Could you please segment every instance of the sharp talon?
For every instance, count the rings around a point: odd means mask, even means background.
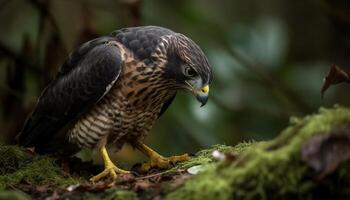
[[[97,175],[92,177],[91,179],[90,177],[90,181],[94,183],[95,183],[102,179],[107,178],[108,178],[109,175],[109,179],[110,177],[111,181],[115,181],[116,180],[118,176],[117,174],[125,173],[129,173],[128,171],[122,170],[114,166],[115,167],[106,168],[104,171]]]
[[[140,169],[141,172],[146,172],[155,167],[162,169],[166,169],[171,167],[175,165],[176,163],[186,161],[191,159],[191,157],[187,155],[189,154],[183,154],[185,155],[177,156],[172,156],[167,158],[163,157],[157,157],[151,158],[151,160],[147,163],[142,164],[141,168]]]
[[[116,180],[117,178],[117,174],[126,173],[130,173],[130,172],[120,169],[113,164],[109,157],[106,149],[103,145],[100,149],[100,153],[104,162],[105,168],[101,173],[97,175],[90,178],[90,181],[94,183],[102,179],[106,178],[110,178],[112,181],[112,182]]]
[[[186,161],[192,158],[187,154],[182,155],[178,156],[172,156],[167,158],[162,156],[141,142],[139,140],[132,144],[143,153],[149,157],[150,161],[147,163],[142,164],[141,168],[140,169],[141,172],[146,172],[151,169],[151,168],[156,167],[163,169],[169,168],[174,165],[178,162]]]

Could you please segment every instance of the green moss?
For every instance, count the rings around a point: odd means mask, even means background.
[[[87,193],[85,194],[83,199],[90,200],[96,200],[100,199],[109,200],[136,200],[138,199],[136,193],[132,191],[123,190],[119,189],[111,188],[113,189],[110,189],[100,193]],[[75,198],[68,198],[66,199],[72,200]],[[80,196],[76,199],[81,199],[81,196]]]
[[[111,189],[107,191],[106,192],[106,197],[105,195],[103,199],[110,200],[136,200],[138,199],[136,193],[132,191],[123,190],[117,189]]]
[[[169,171],[172,171],[180,168],[184,168],[186,169],[196,165],[205,165],[213,162],[213,160],[212,153],[216,150],[223,153],[240,153],[246,150],[254,144],[254,142],[243,142],[233,147],[225,145],[213,145],[211,148],[202,150],[197,153],[196,154],[191,160],[177,164],[177,166]]]
[[[14,185],[24,180],[30,183],[37,185],[47,184],[61,186],[67,186],[67,185],[76,183],[78,182],[69,177],[65,177],[62,175],[62,171],[55,163],[53,159],[45,156],[33,156],[26,152],[26,150],[16,146],[0,146],[0,189],[6,188],[9,186]]]
[[[180,188],[166,196],[167,200],[178,199],[261,199],[311,199],[315,198],[313,191],[314,191],[317,185],[307,174],[307,169],[304,164],[300,161],[300,149],[302,144],[316,134],[325,134],[330,132],[333,128],[345,125],[350,123],[350,110],[343,107],[336,107],[331,109],[321,109],[318,114],[308,116],[302,119],[292,119],[290,127],[286,128],[275,140],[264,142],[254,143],[254,145],[244,144],[235,147],[236,151],[242,152],[234,162],[221,162],[210,165],[206,170],[187,182]],[[203,155],[208,155],[209,152],[203,153]],[[204,160],[201,158],[199,162]],[[335,182],[339,182],[338,178]]]
[[[31,160],[32,157],[28,154],[22,149],[15,146],[0,146],[0,175],[3,175],[14,172],[20,167],[21,167]]]
[[[18,191],[14,191],[8,190],[9,191],[1,190],[0,191],[0,200],[29,200],[30,198],[23,193]]]
[[[185,169],[197,165],[202,165],[205,170],[181,185],[173,186],[169,184],[167,188],[162,190],[162,194],[166,194],[165,199],[171,200],[180,199],[184,200],[191,199],[287,199],[316,199],[316,191],[328,192],[336,195],[329,199],[349,199],[350,191],[347,187],[350,183],[350,163],[343,163],[333,176],[322,181],[322,187],[309,176],[310,171],[300,159],[300,153],[301,145],[317,134],[326,134],[335,128],[350,124],[350,109],[342,107],[336,107],[331,109],[320,109],[320,113],[300,118],[292,118],[289,126],[274,140],[261,142],[244,142],[235,146],[215,145],[209,149],[198,152],[194,158],[189,161],[181,163],[168,172],[181,168]],[[61,186],[77,183],[77,181],[69,177],[65,177],[52,158],[44,156],[33,156],[21,148],[14,146],[0,146],[0,189],[15,185],[24,180],[36,185],[47,184]],[[137,194],[133,191],[112,188],[103,192],[93,193],[89,192],[83,193],[74,193],[66,199],[79,199],[83,198],[88,200],[101,199],[113,200],[120,199],[132,200],[137,199]],[[222,152],[239,154],[234,161],[215,161],[212,156],[212,152],[216,150]],[[13,198],[26,199],[20,194],[0,191],[0,199],[14,194]]]

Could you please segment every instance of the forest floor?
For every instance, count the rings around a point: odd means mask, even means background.
[[[270,141],[252,142],[244,142],[234,146],[216,145],[208,149],[200,151],[189,161],[177,164],[171,169],[165,170],[152,169],[146,174],[139,174],[136,166],[132,169],[133,173],[121,175],[115,183],[109,183],[101,182],[94,184],[87,181],[92,174],[96,174],[102,170],[101,166],[94,165],[90,162],[83,162],[79,159],[60,160],[43,156],[36,155],[25,149],[14,146],[0,146],[0,199],[45,199],[49,200],[64,199],[178,199],[184,200],[189,199],[345,199],[350,197],[350,161],[350,109],[338,106],[328,109],[320,109],[319,113],[300,118],[291,118],[290,126],[281,132],[279,136]]]
[[[198,173],[201,169],[201,164],[207,164],[213,161],[210,157],[210,153],[216,150],[223,152],[232,150],[232,147],[221,145],[208,150],[201,151],[189,162],[179,163],[169,170],[152,169],[145,174],[141,174],[137,168],[142,164],[136,164],[131,170],[131,174],[120,174],[115,182],[111,182],[107,180],[101,181],[94,184],[88,180],[93,174],[97,174],[103,170],[102,166],[97,165],[90,162],[84,162],[79,159],[74,157],[67,160],[56,159],[45,156],[36,155],[28,150],[15,146],[0,146],[1,163],[0,180],[0,199],[45,199],[49,200],[62,199],[155,199],[163,197],[169,189],[173,189],[181,185],[192,176]]]

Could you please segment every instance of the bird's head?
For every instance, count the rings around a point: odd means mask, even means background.
[[[209,91],[209,85],[211,84],[213,77],[211,67],[206,57],[200,47],[187,37],[178,33],[169,38],[168,44],[167,59],[168,60],[165,71],[165,75],[169,78],[174,79],[176,83],[178,88],[190,90],[201,104],[202,107],[207,103],[208,99]]]

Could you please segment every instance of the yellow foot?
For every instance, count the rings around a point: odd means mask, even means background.
[[[105,167],[104,171],[95,176],[94,176],[91,178],[90,179],[91,182],[95,183],[102,179],[106,178],[110,178],[110,179],[112,182],[116,180],[117,178],[117,174],[127,173],[131,173],[128,171],[127,171],[120,169],[113,164],[114,163],[110,163]]]
[[[148,163],[144,163],[140,168],[141,172],[146,172],[150,170],[152,168],[156,167],[161,169],[165,169],[169,168],[175,164],[175,163],[180,162],[186,161],[191,159],[191,158],[188,154],[184,154],[184,155],[177,156],[165,157],[159,155],[152,157]]]

